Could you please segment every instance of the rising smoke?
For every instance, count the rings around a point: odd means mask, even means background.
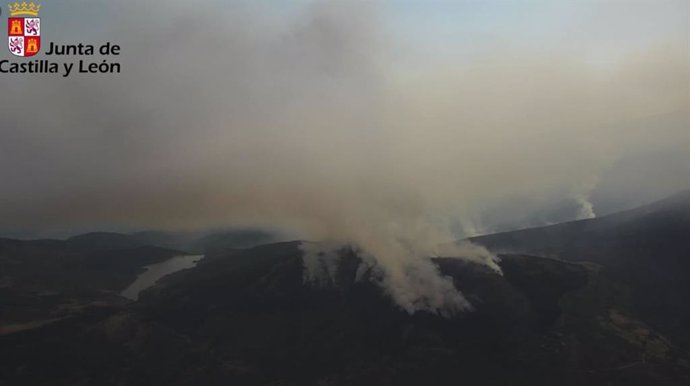
[[[498,207],[527,214],[565,199],[580,203],[579,217],[595,216],[589,199],[604,175],[626,157],[651,149],[649,143],[682,161],[688,160],[688,94],[690,74],[687,42],[675,37],[641,44],[605,66],[594,65],[565,44],[546,50],[522,40],[495,43],[459,59],[407,58],[404,44],[386,27],[388,11],[384,2],[315,2],[295,12],[279,12],[255,2],[233,2],[233,6],[180,5],[154,0],[136,3],[95,1],[83,6],[84,12],[103,15],[93,36],[122,45],[122,75],[108,77],[34,78],[2,77],[0,85],[14,91],[3,96],[0,153],[0,230],[31,229],[36,230],[114,228],[198,229],[215,226],[242,225],[278,227],[333,245],[356,245],[369,264],[379,268],[385,289],[407,311],[453,312],[470,308],[469,303],[429,261],[429,256],[461,256],[497,268],[495,259],[482,248],[449,244],[460,235],[492,229],[484,214]],[[668,189],[690,185],[690,171],[680,168],[667,175],[651,174],[645,182]],[[67,32],[51,31],[53,40],[80,41],[84,37]],[[305,277],[312,278],[319,274],[307,252]],[[66,24],[75,25],[82,15],[63,15]],[[625,181],[617,181],[615,194],[631,189]]]

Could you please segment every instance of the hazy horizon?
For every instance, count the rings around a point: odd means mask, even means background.
[[[42,2],[43,40],[63,44],[114,42],[122,47],[120,74],[62,77],[21,75],[0,77],[3,93],[0,153],[0,233],[19,232],[46,234],[82,229],[124,229],[196,230],[218,227],[267,227],[286,230],[309,240],[358,245],[384,267],[398,302],[419,290],[429,302],[418,307],[434,309],[459,299],[431,298],[437,286],[449,285],[418,257],[437,254],[438,246],[461,235],[475,235],[506,227],[531,226],[593,216],[641,204],[690,187],[690,94],[689,3],[683,0],[619,2],[615,1],[398,1],[200,2],[179,4],[157,0],[129,3],[75,1]],[[492,264],[488,251],[458,251]]]
[[[50,239],[66,240],[72,237],[93,233],[115,233],[131,235],[160,232],[173,235],[206,235],[247,231],[266,232],[276,236],[276,242],[300,240],[300,235],[268,227],[261,228],[255,227],[215,227],[192,230],[165,230],[149,228],[130,228],[126,227],[118,228],[99,227],[93,228],[87,227],[47,232],[23,231],[14,230],[0,233],[0,238],[7,238],[25,240]],[[468,235],[458,234],[457,238],[481,236],[497,233],[558,224],[573,221],[580,220],[576,217],[567,217],[572,214],[571,209],[578,203],[566,203],[561,207],[557,207],[550,212],[542,211],[536,219],[524,219],[511,223],[500,224],[486,233]],[[668,195],[657,196],[651,200],[645,200],[638,203],[627,203],[623,206],[612,211],[599,214],[595,218],[618,213],[633,209],[690,191],[686,189],[682,189]],[[559,220],[544,220],[545,217],[557,218]],[[570,213],[563,217],[563,213]]]

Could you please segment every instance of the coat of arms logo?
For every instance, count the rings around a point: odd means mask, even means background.
[[[35,55],[40,51],[41,43],[41,21],[38,15],[41,6],[39,4],[23,2],[21,3],[17,2],[8,6],[10,14],[8,21],[8,48],[13,55],[21,57],[30,57]]]

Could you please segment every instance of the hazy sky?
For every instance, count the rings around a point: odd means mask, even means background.
[[[687,186],[687,128],[690,1],[611,1],[388,1],[384,2],[282,1],[210,1],[179,4],[154,0],[129,3],[74,0],[42,3],[44,43],[120,43],[124,73],[113,76],[77,75],[65,80],[52,76],[2,75],[4,119],[0,154],[2,181],[0,231],[109,228],[198,227],[244,221],[232,210],[216,210],[217,201],[232,201],[240,188],[265,193],[253,180],[267,168],[271,172],[260,182],[273,192],[284,171],[294,180],[289,191],[302,191],[323,173],[354,189],[350,178],[435,185],[437,177],[453,205],[476,208],[470,214],[452,210],[456,230],[565,220],[581,213],[580,201],[594,199],[600,214],[651,200]],[[448,169],[465,182],[445,187]],[[553,181],[573,169],[573,180]],[[524,163],[518,176],[509,169]],[[149,195],[169,196],[152,203]],[[542,159],[532,154],[535,149],[544,152]],[[574,181],[584,173],[588,182]],[[521,184],[535,184],[532,192]]]
[[[690,66],[689,1],[333,1],[205,1],[180,3],[160,0],[131,1],[42,1],[43,43],[116,43],[122,46],[122,74],[57,76],[0,74],[0,117],[0,232],[5,234],[70,232],[86,230],[191,229],[224,226],[270,226],[290,230],[307,239],[356,244],[384,266],[393,297],[413,308],[464,307],[456,293],[437,295],[451,288],[416,257],[438,253],[436,246],[461,235],[589,217],[653,200],[690,186]],[[467,254],[490,263],[491,257],[476,249]],[[12,59],[5,49],[0,59]]]
[[[378,2],[266,1],[208,1],[178,5],[155,0],[126,4],[102,1],[68,1],[42,4],[44,43],[117,43],[123,46],[123,74],[60,77],[2,74],[3,110],[0,174],[3,178],[1,231],[53,231],[99,228],[202,227],[250,220],[216,208],[218,200],[232,202],[241,189],[264,195],[289,174],[292,196],[325,175],[355,190],[351,179],[422,185],[438,186],[452,206],[453,231],[481,230],[558,221],[586,214],[591,199],[601,214],[654,199],[687,186],[687,142],[689,1],[409,1]],[[446,187],[449,170],[461,181]],[[254,181],[265,168],[270,169],[264,180]],[[557,182],[574,168],[572,178]],[[518,175],[509,170],[524,163]],[[540,159],[531,150],[545,152]],[[445,202],[438,210],[448,212]]]

